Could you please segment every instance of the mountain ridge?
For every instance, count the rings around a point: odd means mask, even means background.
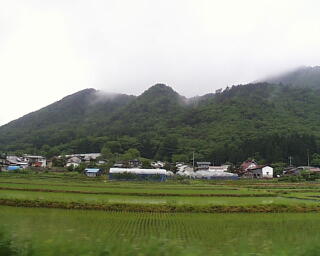
[[[266,162],[287,161],[289,155],[298,163],[305,164],[305,152],[315,153],[320,151],[320,86],[298,86],[279,83],[253,83],[245,85],[232,86],[212,94],[208,94],[198,97],[186,98],[164,84],[156,84],[137,96],[122,94],[105,93],[91,88],[80,91],[10,123],[0,127],[0,150],[14,153],[25,152],[49,156],[71,153],[98,152],[107,147],[113,154],[121,154],[131,148],[137,149],[143,157],[154,159],[188,161],[195,150],[197,159],[210,160],[214,159],[217,164],[227,162],[237,163],[250,156]]]

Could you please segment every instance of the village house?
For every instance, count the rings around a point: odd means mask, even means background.
[[[67,167],[72,166],[75,168],[79,166],[81,162],[82,163],[89,163],[93,161],[96,162],[103,164],[105,163],[104,161],[100,160],[98,162],[99,157],[101,157],[101,153],[85,153],[81,154],[72,154],[63,156],[61,155],[57,157],[60,158],[65,157],[67,161],[65,166]]]
[[[47,163],[46,158],[42,156],[37,156],[24,154],[22,158],[24,162],[28,162],[29,164],[29,166],[36,167],[46,167]]]
[[[129,160],[128,163],[129,167],[132,168],[136,168],[141,166],[141,164],[140,160],[136,159],[132,159],[134,160]]]
[[[70,159],[71,158],[76,157],[80,159],[81,159],[81,161],[85,162],[96,161],[97,159],[97,158],[101,157],[101,153],[85,153],[81,154],[75,154],[65,155],[66,159]],[[63,156],[59,156],[60,158]]]
[[[269,166],[261,165],[263,166],[257,166],[253,168],[247,169],[246,173],[244,175],[245,177],[258,178],[256,179],[267,178],[273,178],[273,168]]]
[[[246,160],[241,164],[239,169],[237,171],[238,175],[245,178],[255,178],[259,179],[264,178],[273,178],[273,168],[269,166],[265,165],[258,165],[258,163],[254,160]]]
[[[319,172],[320,174],[320,168],[316,167],[308,166],[301,166],[297,167],[291,167],[287,169],[282,173],[287,176],[292,175],[299,175],[302,174],[300,173],[304,171],[315,172]]]
[[[19,166],[21,168],[27,168],[29,165],[28,161],[26,161],[21,157],[9,155],[9,156],[6,157],[6,161],[5,161],[4,165],[9,166]]]
[[[254,160],[247,160],[243,162],[240,166],[240,171],[244,171],[242,172],[249,170],[247,169],[252,169],[257,167],[258,165],[258,163]]]
[[[116,168],[124,168],[125,166],[125,164],[121,162],[122,163],[118,162],[114,164],[113,167]]]
[[[67,160],[67,162],[66,167],[73,166],[75,168],[79,166],[81,162],[81,159],[79,157],[75,156],[72,157]]]
[[[136,159],[132,159],[134,160],[124,160],[116,162],[113,166],[115,168],[140,168],[142,164],[140,160]]]
[[[5,170],[6,163],[6,159],[2,158],[0,158],[0,172]]]
[[[166,163],[159,161],[155,162],[152,162],[151,165],[153,168],[162,168],[166,165],[164,164]]]
[[[99,165],[103,165],[107,163],[108,162],[104,160],[100,160],[96,163]]]

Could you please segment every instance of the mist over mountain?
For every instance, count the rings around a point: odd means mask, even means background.
[[[320,87],[320,66],[310,67],[306,67],[304,66],[284,73],[280,75],[268,78],[263,80],[263,81],[271,83],[280,83],[288,85],[304,87]]]
[[[68,96],[57,102],[0,127],[0,147],[2,151],[17,153],[22,152],[45,155],[49,157],[56,155],[71,153],[100,152],[102,148],[108,148],[113,154],[120,154],[131,148],[139,149],[141,156],[152,159],[189,161],[194,150],[197,160],[209,160],[219,164],[227,162],[237,163],[249,157],[268,163],[285,162],[291,155],[295,164],[306,164],[306,152],[314,153],[320,151],[320,80],[320,69],[316,67],[300,69],[265,82],[234,86],[215,93],[189,99],[180,95],[170,87],[162,84],[154,85],[139,96],[106,93],[92,89],[87,89]]]

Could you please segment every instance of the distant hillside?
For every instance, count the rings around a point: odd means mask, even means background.
[[[320,87],[316,86],[295,86],[294,78],[289,85],[274,83],[262,83],[234,86],[218,93],[190,99],[181,96],[170,87],[160,84],[151,87],[138,97],[125,95],[110,95],[91,89],[84,90],[67,97],[38,111],[29,114],[0,128],[0,148],[4,151],[15,151],[20,150],[30,153],[44,154],[50,157],[62,153],[72,153],[97,152],[104,148],[116,155],[121,154],[131,148],[137,149],[144,158],[180,161],[189,161],[194,150],[198,160],[210,160],[217,164],[227,162],[238,163],[249,157],[253,157],[262,163],[287,162],[289,156],[293,157],[294,164],[306,164],[308,150],[311,154],[320,151]]]
[[[26,115],[1,127],[0,128],[0,143],[2,150],[11,151],[20,150],[33,152],[37,149],[43,148],[47,151],[52,146],[62,145],[80,137],[87,136],[87,127],[95,126],[96,122],[100,122],[110,117],[112,113],[130,103],[136,97],[127,95],[115,94],[104,94],[94,89],[86,89],[66,97],[59,101],[37,111]],[[58,153],[59,150],[57,150],[51,153]]]

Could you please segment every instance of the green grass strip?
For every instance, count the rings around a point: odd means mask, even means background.
[[[106,192],[99,191],[101,192],[95,191],[90,191],[68,190],[47,189],[39,188],[20,188],[4,187],[0,187],[0,190],[22,191],[37,192],[45,192],[64,193],[68,193],[89,194],[93,194],[116,195],[139,196],[166,196],[199,197],[275,197],[279,195],[275,194],[268,193],[264,194],[253,194],[255,193],[249,194],[221,194],[223,193],[217,194],[218,193],[212,194],[206,194],[182,193],[184,194],[178,193],[158,193],[136,192],[118,192],[104,191]]]
[[[78,209],[85,210],[117,211],[138,212],[148,212],[171,213],[290,213],[288,212],[297,213],[320,212],[320,205],[303,205],[305,204],[291,206],[287,205],[279,205],[275,204],[265,205],[239,206],[225,206],[211,205],[205,206],[183,205],[170,205],[166,204],[160,205],[127,204],[116,203],[112,204],[92,204],[76,202],[55,202],[35,200],[5,199],[0,199],[0,205],[19,207],[42,208]]]

